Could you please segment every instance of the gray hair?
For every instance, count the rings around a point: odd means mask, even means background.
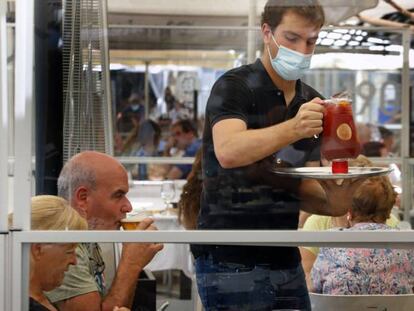
[[[67,162],[63,168],[59,176],[58,181],[58,196],[64,198],[70,202],[72,197],[74,193],[80,186],[84,186],[90,188],[94,190],[96,189],[96,175],[94,170],[88,165],[84,165],[80,162],[72,159]]]

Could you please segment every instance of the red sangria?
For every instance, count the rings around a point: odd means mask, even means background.
[[[345,160],[351,158],[356,158],[360,152],[360,145],[357,134],[352,112],[352,106],[349,100],[345,99],[338,99],[334,98],[329,100],[325,101],[325,110],[323,124],[323,128],[321,152],[322,156],[328,160],[333,161],[333,164],[339,162],[336,160]],[[342,165],[341,173],[348,173],[343,171],[344,167]],[[333,173],[336,169],[333,166]]]

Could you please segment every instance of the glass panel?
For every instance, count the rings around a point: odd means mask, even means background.
[[[384,143],[385,150],[381,151],[377,146],[362,151],[373,157],[387,156],[392,157],[399,157],[401,149],[401,108],[402,98],[401,93],[402,43],[402,36],[397,33],[388,33],[350,29],[324,30],[319,35],[319,43],[312,64],[313,69],[306,74],[303,80],[319,91],[323,96],[328,97],[347,90],[353,102],[354,113],[358,126],[360,138],[362,144],[374,141]],[[331,36],[336,38],[327,43],[325,40]]]
[[[132,310],[162,310],[161,306],[168,306],[168,310],[192,311],[197,309],[196,305],[200,304],[196,287],[193,262],[188,244],[166,244],[162,250],[143,271],[139,272],[134,266],[137,262],[125,260],[120,262],[117,269],[115,264],[123,257],[120,245],[109,243],[86,243],[78,244],[75,256],[74,244],[54,244],[38,243],[29,245],[31,249],[30,268],[30,289],[31,305],[39,303],[51,309],[50,301],[56,304],[63,297],[81,292],[85,286],[94,286],[106,292],[110,290],[114,293],[118,293],[116,306],[128,306]],[[122,282],[118,282],[122,273],[117,274],[117,270],[136,271],[136,275],[122,275]],[[60,288],[61,284],[67,284],[76,277],[76,282],[71,285],[69,290]],[[105,274],[104,284],[100,282],[99,276]],[[121,295],[126,292],[131,294],[132,298]],[[74,265],[77,261],[77,266],[85,269],[74,269]],[[113,282],[115,277],[119,278],[117,282]],[[124,299],[124,304],[118,301]],[[67,303],[72,303],[70,298]],[[132,301],[132,306],[128,305]],[[91,302],[87,302],[89,307]]]
[[[190,29],[159,26],[144,26],[130,27],[113,25],[110,31],[112,89],[116,118],[115,129],[115,154],[125,156],[141,155],[156,156],[165,156],[164,145],[168,139],[171,124],[178,119],[192,119],[201,135],[203,129],[204,111],[213,83],[227,70],[247,63],[247,49],[248,31],[233,29],[214,30]],[[399,156],[401,147],[401,35],[350,29],[329,30],[321,32],[311,69],[302,79],[320,92],[323,96],[328,97],[346,90],[352,98],[357,125],[362,143],[375,141],[379,143],[369,144],[364,152],[370,156]],[[149,118],[158,123],[158,127],[154,124],[150,126],[161,132],[157,149],[153,148],[151,152],[138,152],[140,143],[138,137],[139,126],[134,118],[139,120]],[[254,35],[254,49],[259,57],[262,53],[261,35],[259,31],[251,31]],[[159,179],[146,175],[139,175],[137,165],[128,165],[134,179]],[[129,37],[138,38],[129,48],[134,50],[123,50]],[[337,34],[342,38],[331,39],[330,45],[323,39]],[[148,102],[144,99],[146,86],[148,85]],[[208,43],[204,46],[200,46],[199,41]]]
[[[378,203],[388,203],[379,216],[363,214],[363,209],[337,219],[322,215],[306,226],[305,221],[309,215],[300,212],[300,208],[316,213],[327,213],[350,197],[341,193],[330,201],[330,209],[322,209],[325,200],[311,202],[308,195],[325,194],[316,182],[277,176],[270,172],[268,165],[284,165],[303,166],[309,162],[319,162],[318,148],[313,141],[295,144],[276,154],[276,147],[267,152],[267,159],[255,157],[255,152],[282,138],[271,132],[273,140],[236,153],[229,163],[218,164],[214,154],[216,146],[207,145],[203,172],[189,163],[169,164],[157,162],[161,156],[182,156],[187,150],[177,142],[183,133],[171,126],[179,118],[192,120],[198,135],[205,133],[206,105],[214,83],[230,69],[251,63],[257,57],[268,58],[260,31],[247,29],[247,1],[243,1],[243,12],[236,16],[221,16],[216,18],[177,16],[165,11],[165,15],[152,16],[151,9],[162,6],[152,2],[148,9],[136,14],[109,14],[109,42],[111,69],[111,87],[115,134],[115,155],[122,156],[153,157],[150,161],[125,165],[131,173],[130,189],[127,195],[132,205],[128,218],[152,217],[158,230],[210,229],[215,230],[229,229],[326,230],[336,227],[351,227],[356,231],[362,223],[370,222],[368,229],[400,227],[407,230],[409,224],[401,222],[399,213],[389,222],[382,218],[395,208],[393,200],[385,201],[385,191],[360,191],[359,196],[377,195]],[[233,309],[305,309],[310,303],[306,297],[305,276],[300,265],[301,257],[298,248],[289,248],[194,245],[192,255],[188,244],[166,244],[163,249],[148,265],[137,290],[149,291],[149,303],[159,308],[168,300],[171,310],[195,310],[199,293],[204,301],[208,292],[214,309],[226,302]],[[302,80],[327,97],[346,89],[351,93],[356,122],[371,123],[368,141],[380,141],[381,132],[376,126],[381,125],[394,133],[394,145],[387,150],[398,157],[401,137],[401,50],[386,49],[401,43],[401,36],[390,31],[390,37],[369,43],[368,31],[350,29],[348,33],[320,34],[311,70]],[[269,78],[269,87],[254,98],[260,107],[248,112],[258,117],[248,126],[250,130],[279,123],[270,118],[293,117],[297,111],[287,109],[283,97]],[[109,244],[101,248],[110,259],[104,258],[107,276],[107,287],[112,286],[111,279],[116,273],[114,261],[116,250]],[[374,64],[391,64],[391,56],[398,65],[374,70],[356,65],[378,56],[378,51],[385,56]],[[180,165],[187,165],[188,175],[171,178],[167,174]],[[228,98],[238,104],[248,96],[241,90],[233,89]],[[276,100],[266,97],[267,92],[280,97],[280,113],[274,113]],[[124,214],[108,203],[106,210],[107,222],[113,213]],[[98,270],[102,270],[102,262],[85,255],[86,267],[90,259]],[[351,253],[364,252],[363,260],[369,258],[366,254],[373,250],[352,250]],[[111,199],[123,198],[124,190],[120,190]],[[146,303],[143,293],[138,293],[138,303]],[[236,161],[251,155],[253,160],[241,163]],[[263,103],[267,103],[265,113],[257,113]],[[408,271],[401,271],[398,281],[409,275]],[[95,203],[105,201],[96,195],[91,199]],[[142,259],[141,253],[136,250],[134,260]],[[190,291],[192,300],[182,298]],[[194,274],[196,270],[199,284],[197,289]],[[106,181],[111,181],[110,173],[106,172]],[[125,284],[119,283],[120,290],[125,291]],[[183,281],[183,273],[192,281]],[[411,256],[406,250],[404,260]],[[174,180],[166,184],[165,177]],[[166,148],[174,139],[176,144]],[[384,285],[396,284],[387,280]],[[288,298],[280,299],[280,292]],[[39,276],[49,277],[49,272]],[[192,159],[195,153],[186,155]],[[302,194],[302,186],[308,191]],[[333,273],[339,273],[336,265]]]
[[[277,310],[307,310],[311,304],[313,310],[326,310],[334,307],[339,310],[353,310],[356,306],[398,308],[398,310],[410,310],[414,299],[412,292],[412,261],[413,251],[409,249],[335,248],[320,247],[319,254],[313,257],[314,263],[309,275],[308,290],[305,285],[302,267],[273,270],[270,265],[238,264],[212,260],[208,257],[199,256],[194,260],[188,244],[165,244],[163,250],[157,254],[146,268],[135,276],[129,275],[130,281],[122,283],[113,281],[115,277],[120,278],[119,270],[135,271],[134,262],[121,261],[117,269],[114,258],[122,255],[122,251],[118,254],[112,243],[101,243],[98,248],[94,248],[89,258],[85,257],[85,261],[81,261],[83,251],[89,252],[88,244],[79,244],[78,249],[78,265],[85,266],[84,273],[71,288],[75,291],[81,289],[84,284],[94,284],[98,287],[102,286],[93,275],[88,272],[90,268],[105,274],[105,290],[113,293],[132,292],[133,297],[132,310],[164,310],[187,311],[202,310],[201,305],[206,302],[206,295],[209,295],[209,301],[217,308],[221,305],[231,305],[233,310],[257,310],[265,305]],[[73,266],[75,260],[72,244],[31,244],[32,253],[30,263],[30,286],[31,304],[40,303],[46,306],[49,302],[38,294],[47,290],[46,296],[53,302],[58,301],[58,293],[64,295],[65,291],[60,291],[59,284],[68,282],[72,276],[82,273],[80,269],[74,271]],[[283,298],[275,292],[284,292]],[[273,248],[276,253],[282,249]],[[310,300],[306,294],[310,291]],[[233,276],[237,272],[237,279]],[[68,267],[69,271],[63,274]]]
[[[111,50],[111,81],[115,115],[115,154],[121,156],[153,157],[158,156],[195,156],[195,140],[202,135],[204,123],[204,111],[213,84],[225,71],[246,63],[247,31],[234,29],[203,29],[145,28],[110,29],[110,46],[118,47]],[[173,165],[125,165],[134,179],[143,180],[147,179],[154,180],[168,178],[171,170],[178,167],[182,174],[174,175],[175,179],[186,179],[191,167],[191,163],[184,167]],[[187,124],[194,128],[194,134],[183,138],[188,130],[182,126],[172,127],[178,120],[188,120]],[[128,37],[141,39],[134,41],[134,50],[118,49],[120,44],[124,44]],[[254,46],[259,46],[257,37]],[[144,95],[148,85],[148,96]],[[252,31],[258,36],[257,31]]]

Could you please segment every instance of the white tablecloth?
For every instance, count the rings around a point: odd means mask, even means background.
[[[160,251],[146,267],[146,269],[153,271],[167,270],[174,269],[182,270],[187,277],[192,278],[194,273],[192,256],[188,244],[164,244],[164,248]],[[177,215],[164,216],[166,215],[157,215],[157,214],[153,216],[155,224],[159,230],[186,230],[178,223]]]
[[[128,193],[128,197],[132,205],[133,211],[135,213],[145,212],[151,215],[158,230],[186,230],[178,223],[177,215],[166,215],[161,212],[165,208],[165,204],[160,196],[160,191],[161,183],[151,182],[133,184]],[[188,277],[193,278],[193,263],[188,244],[165,244],[163,248],[145,268],[154,271],[175,269],[182,270]],[[181,193],[182,187],[185,181],[178,180],[174,181],[176,187],[176,197],[171,201],[178,201]]]
[[[156,255],[152,260],[145,268],[152,271],[158,271],[175,269],[182,270],[187,277],[193,278],[194,274],[193,261],[189,246],[188,244],[173,244],[164,244],[164,248],[159,252]],[[160,230],[186,230],[178,223],[178,219],[176,215],[162,215],[157,214],[148,217],[153,218],[155,226]],[[122,243],[118,243],[118,257],[122,250]]]

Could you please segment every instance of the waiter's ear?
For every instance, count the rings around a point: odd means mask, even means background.
[[[265,45],[269,45],[271,42],[273,33],[271,27],[266,23],[264,23],[261,28],[263,38],[263,42]]]

